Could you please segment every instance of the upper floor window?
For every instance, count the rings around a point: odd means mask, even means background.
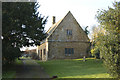
[[[67,30],[67,35],[72,35],[72,30],[68,29]]]

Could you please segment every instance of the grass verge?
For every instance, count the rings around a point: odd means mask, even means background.
[[[14,63],[5,65],[2,67],[2,78],[15,78],[16,74],[16,65],[21,65],[22,63],[22,61],[17,59],[16,59]]]

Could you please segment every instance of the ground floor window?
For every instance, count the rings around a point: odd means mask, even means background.
[[[74,48],[65,48],[65,55],[69,55],[70,56],[72,54],[74,54]]]

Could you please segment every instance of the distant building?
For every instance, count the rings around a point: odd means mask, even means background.
[[[25,54],[29,54],[36,53],[36,49],[31,49],[33,50],[25,50],[24,52]]]
[[[40,60],[47,61],[45,60],[56,59],[70,59],[79,58],[84,56],[88,56],[87,50],[89,46],[89,39],[88,37],[79,24],[74,17],[70,11],[69,11],[65,17],[56,23],[55,22],[55,17],[53,17],[53,24],[47,32],[48,35],[46,39],[43,41],[42,42],[40,46],[37,46],[37,54],[39,55],[40,59]]]

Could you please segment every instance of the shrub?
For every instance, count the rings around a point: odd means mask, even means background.
[[[36,54],[38,53],[32,52],[30,56],[33,58],[31,59],[39,59],[39,56]]]

